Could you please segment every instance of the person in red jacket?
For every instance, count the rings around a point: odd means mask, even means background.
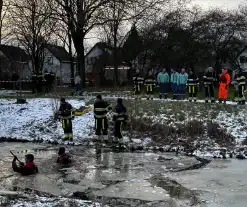
[[[23,175],[31,175],[37,173],[38,173],[38,169],[36,165],[34,164],[33,159],[34,161],[34,156],[32,154],[28,154],[25,156],[25,160],[26,164],[25,164],[21,162],[20,161],[20,166],[17,166],[16,161],[17,161],[17,157],[15,155],[14,158],[12,162],[12,167],[14,171],[19,173]]]
[[[220,76],[219,85],[219,91],[218,95],[219,101],[221,104],[223,100],[225,104],[228,96],[229,87],[230,83],[230,76],[227,69],[222,69],[222,72]]]
[[[59,150],[58,154],[59,156],[57,160],[57,163],[65,165],[67,165],[71,163],[71,160],[69,156],[65,153],[65,149],[64,147],[60,147]]]

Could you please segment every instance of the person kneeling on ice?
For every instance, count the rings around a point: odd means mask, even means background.
[[[94,104],[94,111],[95,125],[96,135],[100,137],[103,134],[104,141],[108,142],[108,121],[106,116],[109,110],[111,110],[110,104],[103,100],[101,95],[97,95],[96,100]],[[102,141],[101,137],[100,139],[98,140]]]
[[[118,98],[117,102],[117,106],[115,108],[115,113],[113,117],[114,125],[114,135],[116,140],[117,138],[119,148],[125,148],[123,141],[122,130],[122,126],[127,120],[127,114],[126,116],[127,111],[125,106],[124,106],[121,98]]]
[[[73,115],[73,109],[71,105],[67,102],[66,102],[64,98],[61,98],[61,104],[59,110],[59,115],[62,120],[62,127],[64,131],[64,140],[68,140],[72,141],[73,140],[73,136],[72,119],[74,118]]]
[[[12,167],[14,171],[19,173],[23,175],[31,175],[37,173],[38,173],[38,169],[36,165],[34,164],[33,159],[34,161],[34,156],[32,154],[28,154],[25,156],[25,160],[26,164],[25,164],[21,162],[20,161],[20,166],[17,166],[17,165],[16,161],[18,160],[16,156],[14,156],[14,158],[12,162]]]
[[[64,147],[60,147],[59,150],[58,154],[59,156],[57,160],[57,163],[65,165],[67,165],[71,163],[71,160],[69,156],[65,153],[65,149]]]

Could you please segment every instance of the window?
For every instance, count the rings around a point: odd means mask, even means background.
[[[87,60],[87,65],[94,65],[96,63],[97,57],[91,57],[87,58],[86,62]]]
[[[48,57],[47,60],[48,65],[53,65],[53,57]]]
[[[243,56],[240,56],[240,63],[242,64],[247,63],[247,57]]]

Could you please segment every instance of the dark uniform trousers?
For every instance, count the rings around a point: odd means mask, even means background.
[[[123,124],[126,122],[127,118],[127,116],[125,115],[118,114],[116,117],[114,129],[114,135],[116,139],[117,137],[119,144],[123,144],[122,128]]]
[[[68,140],[73,138],[73,132],[72,127],[73,129],[72,124],[72,119],[70,118],[66,118],[62,117],[62,127],[64,131],[64,138],[65,140],[69,139]]]
[[[143,82],[144,81],[142,77],[138,76],[133,78],[134,82],[134,94],[136,95],[140,95],[142,90]]]
[[[95,125],[96,135],[108,135],[108,122],[106,117],[104,116],[95,116]]]
[[[155,80],[150,78],[146,78],[148,79],[145,79],[145,83],[146,91],[147,99],[152,98],[153,98],[154,90]]]
[[[210,100],[213,101],[215,100],[214,95],[214,86],[211,82],[210,84],[205,84],[205,100],[208,101]]]
[[[243,104],[244,106],[245,102],[245,97],[244,93],[246,84],[246,80],[244,76],[239,76],[241,77],[237,78],[238,86],[238,102],[239,104]]]

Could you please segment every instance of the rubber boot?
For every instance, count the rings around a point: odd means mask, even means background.
[[[219,99],[219,103],[222,103],[222,101],[223,100]]]
[[[205,103],[209,103],[209,101],[207,100],[205,100]]]
[[[162,94],[161,95],[160,93],[159,98],[162,99]]]
[[[211,100],[211,103],[215,103],[215,100]]]
[[[167,99],[167,95],[165,95],[164,98]]]
[[[224,100],[223,103],[226,104],[226,100]]]

